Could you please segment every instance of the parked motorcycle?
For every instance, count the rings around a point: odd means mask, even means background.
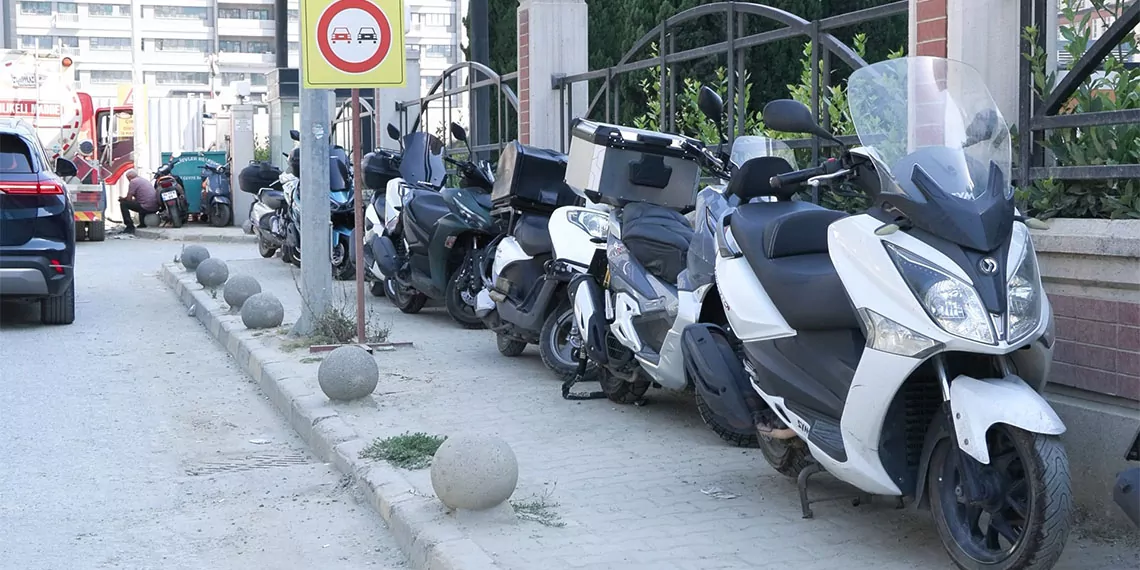
[[[462,187],[436,190],[406,183],[408,178],[395,179],[388,184],[387,207],[392,208],[398,203],[403,205],[389,220],[394,224],[387,235],[376,240],[376,260],[383,274],[391,281],[387,296],[404,313],[418,313],[429,298],[445,300],[448,312],[456,321],[468,328],[482,328],[482,321],[475,315],[475,300],[482,283],[477,269],[479,256],[487,244],[500,233],[490,214],[491,204],[490,192],[495,178],[486,162],[458,161],[442,156],[442,144],[436,137],[420,135],[416,141],[406,140],[401,173],[406,169],[421,179],[425,174],[434,182],[437,160],[447,161],[457,167]],[[454,122],[450,127],[454,138],[466,143],[466,131]],[[396,243],[400,243],[406,253],[400,254]]]
[[[549,369],[564,377],[575,372],[577,364],[571,356],[570,333],[573,315],[566,292],[566,285],[572,276],[585,270],[594,254],[591,247],[582,259],[555,259],[550,224],[552,214],[558,207],[583,204],[582,198],[564,182],[568,156],[554,151],[527,146],[516,141],[509,144],[502,152],[492,194],[492,215],[505,221],[506,233],[490,245],[478,269],[483,288],[477,293],[477,314],[488,328],[496,333],[499,352],[506,356],[517,356],[530,344],[537,344],[541,358]],[[584,223],[576,216],[576,221],[584,228]]]
[[[232,223],[233,217],[230,174],[229,165],[219,165],[208,161],[202,168],[202,186],[200,211],[202,212],[201,219],[216,227],[226,227]]]
[[[349,279],[355,274],[354,259],[355,252],[352,236],[355,219],[351,166],[346,151],[338,145],[331,147],[329,159],[330,233],[330,254],[334,278],[341,280]],[[286,240],[282,247],[282,259],[299,267],[301,262],[301,241],[300,237],[301,219],[301,188],[298,183],[292,190],[285,193],[288,213],[285,219]],[[289,160],[290,172],[300,181],[300,146],[292,151]],[[293,140],[300,142],[300,132],[292,129],[289,134]]]
[[[172,174],[174,164],[176,156],[172,156],[170,160],[158,168],[155,173],[154,185],[159,194],[160,199],[158,215],[161,223],[168,223],[179,229],[187,221],[189,214],[189,205],[185,193],[185,186],[181,177]]]
[[[694,324],[683,332],[686,368],[698,376],[697,386],[723,378],[760,396],[763,407],[755,409],[760,449],[774,470],[798,480],[804,517],[812,516],[806,486],[812,474],[824,470],[868,494],[914,497],[916,506],[930,505],[941,542],[957,565],[969,569],[1050,569],[1061,554],[1071,523],[1072,503],[1067,455],[1058,437],[1066,428],[1042,394],[1053,349],[1052,313],[1042,285],[1028,228],[1045,225],[1020,215],[1012,202],[1010,133],[979,72],[964,64],[930,56],[888,60],[856,70],[847,82],[850,111],[861,144],[814,168],[777,174],[749,160],[729,184],[740,197],[774,196],[778,201],[743,203],[718,223],[715,283],[728,325]],[[790,199],[802,184],[853,184],[871,199],[867,213],[851,215]],[[768,104],[763,113],[767,128],[831,138],[802,103],[782,99]],[[749,407],[755,400],[742,397],[738,405]]]
[[[388,149],[379,148],[364,156],[361,164],[363,171],[365,187],[372,191],[372,195],[364,214],[365,232],[363,241],[366,272],[365,276],[370,282],[370,291],[375,296],[384,296],[386,289],[386,279],[376,262],[372,243],[386,232],[386,226],[381,216],[385,215],[387,186],[390,182],[401,178],[400,168],[402,152]],[[400,143],[399,132],[394,125],[388,124],[388,135]]]
[[[250,164],[239,173],[239,190],[256,195],[256,199],[251,205],[246,225],[247,232],[257,236],[259,254],[265,258],[272,258],[284,244],[287,238],[285,221],[288,217],[286,194],[294,190],[298,181],[296,177],[289,173],[284,173],[278,168],[267,162]]]

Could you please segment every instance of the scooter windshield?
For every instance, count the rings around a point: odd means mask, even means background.
[[[881,196],[919,227],[974,250],[990,251],[1007,236],[1012,224],[1011,145],[1008,127],[979,72],[965,63],[932,57],[908,57],[884,61],[856,70],[849,79],[848,90],[851,117],[862,145],[869,148],[879,174]]]
[[[446,175],[446,170],[443,160],[443,153],[444,145],[440,139],[428,133],[418,132],[405,136],[404,141],[404,149],[400,167],[400,176],[408,183],[426,183],[436,187],[441,186]]]
[[[794,151],[785,143],[781,141],[761,136],[741,136],[734,140],[730,157],[731,162],[738,168],[750,159],[769,156],[783,158],[793,169],[797,169]]]

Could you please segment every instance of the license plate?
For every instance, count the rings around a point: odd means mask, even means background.
[[[161,194],[161,196],[164,201],[171,200],[175,200],[177,197],[177,191],[166,191]]]

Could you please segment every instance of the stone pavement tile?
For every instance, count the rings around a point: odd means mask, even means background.
[[[647,407],[620,406],[604,400],[580,402],[562,400],[558,384],[531,348],[515,359],[500,356],[490,332],[462,330],[439,306],[428,306],[420,315],[403,315],[382,298],[366,297],[373,323],[390,323],[390,341],[412,341],[415,346],[376,354],[382,377],[372,398],[359,403],[329,404],[346,424],[367,440],[418,431],[439,434],[486,431],[510,443],[519,461],[519,483],[514,499],[544,498],[561,519],[561,529],[523,520],[513,525],[463,524],[464,531],[504,569],[607,568],[775,568],[792,565],[804,570],[841,568],[848,562],[873,566],[878,570],[952,569],[927,513],[894,510],[885,498],[855,509],[845,500],[815,504],[816,519],[802,520],[794,482],[771,471],[757,450],[731,448],[704,426],[696,413],[690,395],[651,390]],[[292,271],[277,260],[232,260],[231,271],[253,274],[283,301],[288,323],[299,316],[300,298]],[[265,370],[295,376],[293,394],[318,393],[315,363],[300,363],[308,351],[283,352],[281,362]],[[1101,569],[1102,558],[1066,554],[1057,570]],[[418,495],[433,497],[428,470],[403,473]],[[821,484],[812,486],[812,496],[826,496],[846,489],[821,477]],[[256,338],[263,348],[281,348],[277,333]],[[349,298],[349,283],[335,283],[337,297]],[[721,500],[706,493],[718,489],[736,496]]]

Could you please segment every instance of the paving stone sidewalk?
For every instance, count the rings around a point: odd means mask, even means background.
[[[561,399],[560,385],[542,364],[533,346],[516,359],[499,355],[491,332],[462,330],[438,303],[417,315],[403,315],[384,298],[367,297],[370,321],[389,325],[391,341],[412,341],[415,347],[377,353],[382,378],[373,396],[363,402],[330,405],[351,428],[364,438],[387,437],[411,431],[445,435],[472,430],[494,433],[509,442],[519,459],[520,477],[514,500],[545,500],[564,526],[549,526],[526,520],[508,524],[452,517],[452,521],[503,570],[550,568],[689,570],[776,568],[868,570],[954,569],[940,545],[928,512],[896,509],[886,497],[856,508],[846,501],[815,504],[815,519],[802,520],[795,483],[771,471],[757,450],[732,448],[707,429],[698,417],[690,395],[651,390],[645,407],[621,406],[602,400],[575,402]],[[1074,536],[1057,570],[1100,570],[1134,568],[1140,563],[1140,551],[1133,545],[1098,543]],[[231,274],[250,273],[283,301],[288,324],[300,314],[299,274],[278,259],[228,260]],[[320,357],[289,346],[289,340],[276,332],[242,333],[257,346],[276,351],[301,392],[320,395],[316,377]],[[420,496],[433,496],[428,470],[402,472]],[[842,494],[850,491],[822,476],[812,495]],[[349,303],[351,283],[336,283],[338,302]]]

